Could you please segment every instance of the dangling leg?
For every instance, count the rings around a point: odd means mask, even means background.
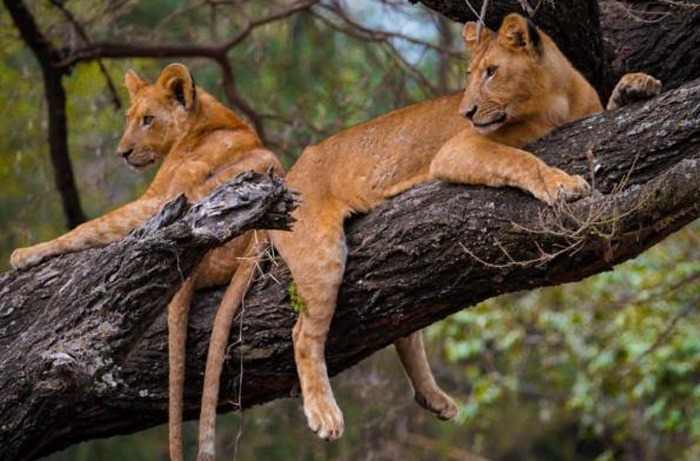
[[[414,391],[414,397],[417,403],[437,415],[438,418],[447,420],[453,418],[457,412],[457,407],[453,399],[440,389],[435,380],[430,368],[426,355],[421,331],[417,331],[406,337],[397,340],[394,344],[406,374]]]
[[[322,438],[333,441],[342,435],[344,428],[343,416],[335,400],[328,376],[325,358],[325,343],[335,308],[338,290],[342,281],[345,266],[346,254],[343,226],[344,212],[329,205],[323,212],[314,214],[307,208],[296,216],[299,220],[293,233],[273,232],[273,241],[290,268],[295,286],[304,303],[293,331],[295,360],[300,381],[305,412],[310,428]]]
[[[233,256],[243,254],[248,245],[249,237],[241,236],[222,246],[208,252],[192,274],[187,278],[171,301],[168,308],[169,362],[169,448],[171,460],[179,461],[183,459],[182,439],[183,405],[184,394],[186,343],[188,316],[194,291],[199,288],[221,285],[231,280],[231,276],[239,262]]]
[[[196,271],[185,280],[176,294],[171,301],[168,307],[168,331],[169,353],[169,449],[171,461],[182,461],[183,457],[182,436],[184,383],[185,367],[185,349],[189,307],[194,289],[196,278]]]
[[[216,315],[212,331],[207,357],[199,427],[199,442],[198,461],[213,461],[215,457],[215,427],[216,411],[220,386],[220,379],[227,348],[231,325],[253,278],[259,260],[259,256],[269,243],[264,232],[255,232],[226,291]]]

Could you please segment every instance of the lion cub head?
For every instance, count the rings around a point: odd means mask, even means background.
[[[162,158],[171,150],[175,143],[184,137],[190,129],[198,103],[197,92],[193,78],[186,66],[176,63],[164,68],[155,83],[147,83],[132,70],[126,71],[125,82],[132,103],[126,113],[126,124],[123,136],[117,148],[117,154],[131,166],[137,169],[142,169]]]
[[[509,14],[504,20],[497,33],[483,27],[477,40],[477,24],[473,22],[466,23],[461,33],[471,57],[468,69],[468,82],[459,112],[469,119],[476,130],[484,134],[493,132],[507,125],[511,126],[524,121],[529,121],[542,116],[542,111],[567,111],[566,107],[556,107],[563,102],[559,99],[558,79],[571,77],[568,70],[571,66],[552,40],[542,32],[529,20],[517,14]],[[562,123],[555,112],[544,117],[554,117],[554,124]]]

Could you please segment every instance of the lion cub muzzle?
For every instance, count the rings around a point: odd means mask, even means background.
[[[496,130],[506,122],[507,116],[505,111],[500,108],[492,106],[486,107],[480,106],[470,98],[465,95],[465,97],[460,105],[459,114],[469,120],[474,128],[480,132],[484,133]]]
[[[123,159],[129,166],[138,170],[143,169],[156,161],[156,157],[153,152],[149,150],[145,151],[136,151],[134,147],[131,147],[117,151],[117,155]]]
[[[478,109],[478,105],[472,104],[465,107],[466,106],[461,106],[460,109],[460,115],[466,118],[471,121]]]

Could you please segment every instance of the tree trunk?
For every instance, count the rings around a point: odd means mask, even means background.
[[[548,163],[593,178],[598,194],[573,204],[550,209],[517,190],[430,183],[418,186],[347,224],[349,261],[327,347],[328,368],[333,375],[402,337],[463,308],[503,293],[578,280],[631,258],[700,215],[700,79],[653,101],[590,117],[555,132],[530,148]],[[164,422],[167,415],[167,342],[165,308],[178,283],[209,244],[195,244],[191,237],[154,238],[130,238],[106,248],[63,256],[25,272],[8,272],[0,275],[0,457],[4,459],[32,459],[85,439],[132,432]],[[222,410],[241,408],[297,393],[290,331],[297,315],[289,308],[289,275],[274,257],[249,293],[232,333],[229,366],[225,367],[222,390]],[[221,289],[198,293],[194,302],[188,342],[186,417],[197,416],[204,360],[212,319],[222,293]],[[187,231],[188,226],[178,219],[158,233],[176,227]],[[235,401],[241,384],[242,402]]]
[[[612,88],[624,73],[642,71],[649,73],[662,80],[666,89],[675,88],[688,81],[700,77],[700,7],[700,0],[693,0],[682,2],[671,2],[643,0],[623,2],[615,0],[601,1],[601,20],[608,58],[607,88]]]

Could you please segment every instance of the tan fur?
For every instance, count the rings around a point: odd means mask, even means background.
[[[606,109],[609,110],[614,110],[634,102],[651,98],[660,94],[662,85],[661,81],[645,73],[630,73],[624,75],[617,84],[610,97]]]
[[[278,174],[282,174],[282,168],[275,155],[264,147],[252,128],[202,89],[196,86],[188,69],[183,64],[171,64],[164,69],[154,84],[145,83],[134,71],[128,71],[124,79],[132,100],[126,115],[126,127],[116,152],[133,168],[142,169],[162,159],[162,163],[152,182],[140,198],[110,213],[81,225],[57,239],[30,247],[14,250],[10,263],[17,269],[30,266],[56,255],[109,244],[122,238],[153,215],[168,201],[183,192],[190,201],[197,201],[223,182],[245,171],[252,170],[264,172],[271,168]],[[212,345],[227,341],[231,321],[252,275],[251,260],[256,258],[267,240],[264,232],[249,232],[208,253],[190,276],[185,280],[168,307],[169,345],[169,387],[170,453],[173,460],[182,460],[182,444],[181,435],[185,345],[188,311],[193,292],[196,288],[231,283],[219,311],[212,336]],[[218,376],[222,367],[217,363],[207,367],[206,383],[215,381],[216,389],[205,389],[204,396],[214,395],[214,411],[218,392]]]
[[[332,440],[341,436],[344,428],[343,416],[334,399],[325,364],[324,347],[345,265],[346,255],[343,220],[353,212],[367,212],[380,203],[416,184],[433,179],[460,183],[519,187],[550,205],[560,199],[573,200],[589,193],[589,186],[583,179],[547,165],[533,155],[517,148],[542,136],[557,126],[601,110],[602,106],[595,91],[569,63],[549,37],[541,32],[532,37],[526,19],[513,14],[506,17],[498,33],[483,29],[481,40],[476,41],[476,25],[468,22],[463,29],[463,37],[472,57],[469,67],[469,83],[463,95],[454,94],[406,107],[344,131],[306,149],[286,177],[289,188],[300,192],[302,199],[294,214],[297,221],[292,233],[271,232],[273,243],[289,266],[296,286],[306,305],[293,330],[295,358],[301,386],[305,413],[310,427],[322,438]],[[415,394],[416,401],[443,419],[456,415],[457,405],[435,383],[424,352],[421,333],[417,332],[396,342],[395,346]]]

